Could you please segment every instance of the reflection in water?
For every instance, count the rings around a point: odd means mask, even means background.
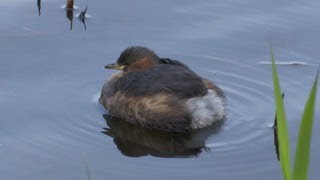
[[[274,129],[274,139],[275,151],[277,156],[277,160],[280,161],[279,147],[278,134],[277,118],[277,114],[276,113],[273,127]],[[284,97],[284,93],[282,93],[282,100]]]
[[[72,0],[67,0],[66,9],[66,16],[70,21],[70,30],[72,30],[73,22],[73,11],[74,1]]]
[[[66,17],[69,19],[70,23],[70,30],[72,30],[73,24],[73,9],[71,8],[72,9],[67,8],[66,13]]]
[[[41,14],[41,0],[37,0],[38,11],[39,17]]]
[[[280,161],[279,147],[278,136],[277,127],[278,129],[277,122],[277,115],[275,115],[275,119],[273,127],[274,135],[274,139],[275,151],[277,156],[277,160]]]
[[[86,23],[85,23],[87,8],[89,6],[86,6],[85,10],[80,12],[79,16],[78,17],[79,19],[83,24],[86,31]]]
[[[205,141],[210,135],[218,132],[221,128],[223,121],[220,122],[211,127],[187,133],[170,133],[162,131],[151,129],[145,128],[141,126],[132,124],[115,117],[105,114],[103,116],[109,128],[104,128],[103,133],[113,138],[114,142],[121,153],[127,156],[133,157],[137,157],[149,155],[160,157],[183,157],[196,156],[204,150],[210,150],[205,147]]]
[[[74,29],[73,28],[74,9],[76,9],[78,8],[74,6],[74,0],[67,0],[67,1],[65,6],[61,6],[65,9],[66,9],[66,16],[67,18],[70,22],[70,30]],[[85,31],[87,29],[85,21],[87,16],[86,16],[88,5],[87,5],[83,12],[82,10],[78,16],[78,17],[81,23],[83,23]],[[37,0],[38,13],[40,17],[41,14],[41,0]]]

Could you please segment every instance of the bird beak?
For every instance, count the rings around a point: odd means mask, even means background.
[[[109,64],[105,66],[104,67],[104,68],[109,69],[123,70],[125,66],[121,65],[120,65],[117,63],[111,63],[113,64]]]

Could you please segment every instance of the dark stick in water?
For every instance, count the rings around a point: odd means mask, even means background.
[[[73,24],[73,10],[74,0],[67,0],[66,9],[66,16],[70,21],[70,30],[72,30]]]
[[[67,0],[66,8],[69,9],[73,9],[74,1],[75,0]]]
[[[72,30],[73,24],[73,9],[67,9],[66,13],[66,17],[70,20],[70,30]]]
[[[41,0],[37,0],[37,2],[39,17],[41,14]]]
[[[87,9],[88,5],[87,5],[84,11],[81,11],[79,17],[78,15],[79,20],[84,24],[85,31],[86,29],[86,23],[85,22]]]

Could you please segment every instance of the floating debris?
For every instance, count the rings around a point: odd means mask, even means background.
[[[276,65],[294,65],[301,66],[305,66],[310,65],[304,62],[294,61],[284,61],[282,62],[276,62]],[[266,65],[271,65],[271,62],[262,62],[264,61],[260,62],[257,64]]]
[[[37,0],[38,11],[39,17],[41,14],[41,0]]]
[[[68,9],[73,9],[74,4],[74,0],[67,0],[66,7]]]
[[[73,10],[71,9],[72,10],[67,10],[66,13],[66,17],[69,19],[70,23],[70,30],[72,30],[73,24]]]
[[[82,10],[78,16],[79,19],[83,24],[86,31],[86,23],[85,23],[87,8],[88,6],[88,4],[83,12]]]
[[[69,18],[70,24],[70,30],[72,30],[73,24],[73,14],[74,0],[67,0],[66,5],[66,16],[68,20]]]
[[[66,14],[67,19],[69,19],[70,23],[70,30],[72,30],[73,24],[73,9],[67,9]]]

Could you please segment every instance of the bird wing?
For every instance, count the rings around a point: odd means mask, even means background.
[[[132,72],[127,74],[123,76],[115,82],[114,87],[114,92],[120,91],[125,92],[129,95],[136,96],[142,96],[153,95],[161,93],[171,94],[183,98],[189,98],[206,94],[207,90],[201,78],[191,70],[180,65],[175,66],[169,65],[160,64],[142,71]]]

